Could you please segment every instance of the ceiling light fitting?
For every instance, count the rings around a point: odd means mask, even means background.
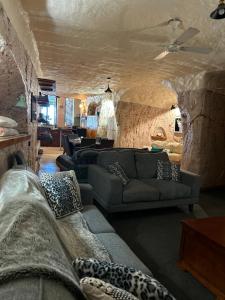
[[[105,93],[109,93],[112,94],[112,91],[110,87],[109,88],[109,84],[108,82],[108,86],[106,90],[105,89]],[[109,77],[107,79],[109,82],[111,78]]]
[[[214,19],[224,19],[225,17],[225,4],[224,2],[225,0],[220,0],[218,6],[210,15],[211,18]]]

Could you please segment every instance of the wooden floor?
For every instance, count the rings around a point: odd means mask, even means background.
[[[41,147],[42,151],[43,149],[43,154],[41,155],[40,164],[40,171],[46,172],[49,173],[55,173],[59,171],[59,169],[56,164],[56,158],[63,153],[63,150],[59,150],[61,149],[57,147]]]

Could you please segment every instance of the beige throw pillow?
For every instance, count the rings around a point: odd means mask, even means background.
[[[86,277],[80,280],[80,286],[85,295],[87,296],[88,300],[111,300],[115,299],[120,300],[139,300],[135,296],[124,290],[116,287],[99,279],[90,277]]]

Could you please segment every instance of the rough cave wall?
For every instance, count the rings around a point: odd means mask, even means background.
[[[26,109],[15,107],[16,104],[20,95],[25,95],[25,87],[21,75],[13,57],[7,46],[4,50],[4,47],[0,53],[0,61],[1,59],[0,66],[0,114],[7,117],[11,118],[17,121],[18,125],[17,130],[21,133],[28,133],[27,113]]]
[[[13,117],[14,111],[18,112],[17,120],[20,122],[20,118],[24,120],[24,112],[19,115],[19,113],[15,107],[14,109],[15,102],[15,95],[20,94],[21,90],[24,90],[25,95],[27,103],[27,107],[26,116],[28,132],[31,136],[31,140],[29,144],[27,143],[28,150],[23,150],[27,148],[22,144],[18,145],[19,149],[23,151],[27,159],[30,166],[35,170],[37,166],[36,160],[37,154],[37,123],[30,123],[30,112],[31,92],[37,95],[39,91],[39,87],[36,74],[32,63],[27,53],[19,39],[14,29],[11,24],[9,19],[3,9],[0,9],[0,33],[5,41],[5,46],[0,47],[3,52],[5,47],[5,54],[11,55],[10,59],[14,59],[15,63],[17,67],[17,72],[10,72],[6,71],[7,81],[3,83],[1,79],[1,84],[5,84],[4,88],[8,90],[8,94],[12,93],[12,95],[7,98],[8,115],[12,114]],[[6,151],[0,151],[0,166],[1,168],[1,163],[7,155]],[[3,103],[5,103],[5,99],[0,99],[1,103],[0,109],[0,113],[2,116]],[[16,81],[19,74],[19,72],[21,77],[20,80]],[[21,82],[21,78],[24,85],[22,88]],[[11,149],[7,149],[10,154]],[[15,86],[13,88],[13,82]],[[10,111],[10,105],[12,109]]]
[[[20,142],[22,143],[15,144],[5,148],[1,149],[0,150],[0,176],[4,174],[8,169],[8,162],[9,156],[17,151],[22,151],[25,157],[28,157],[29,148],[27,142]]]
[[[154,132],[157,127],[161,127],[165,130],[167,137],[167,141],[174,141],[175,137],[174,136],[174,112],[167,109],[156,108],[150,106],[131,103],[120,101],[117,106],[116,116],[118,127],[119,128],[117,137],[116,146],[121,147],[136,147],[151,146],[152,140],[150,135],[154,135]]]
[[[183,129],[184,135],[183,139],[184,145],[184,150],[182,162],[182,168],[196,173],[201,176],[202,186],[203,188],[207,188],[225,185],[225,116],[225,95],[220,94],[216,91],[200,88],[202,89],[191,91],[187,91],[178,94],[178,101],[183,119]]]

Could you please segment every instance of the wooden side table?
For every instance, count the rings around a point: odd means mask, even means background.
[[[195,219],[190,219],[182,222],[182,236],[180,248],[180,258],[178,265],[184,270],[189,272],[199,281],[215,295],[217,300],[225,300],[225,217],[211,217],[213,218]]]

